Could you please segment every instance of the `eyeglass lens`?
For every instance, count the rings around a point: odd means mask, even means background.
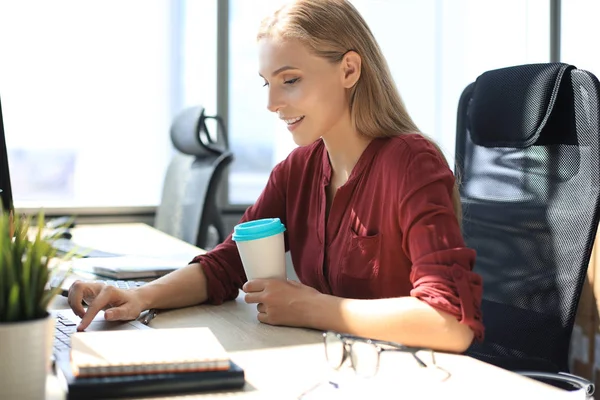
[[[327,332],[324,337],[325,345],[326,356],[328,363],[332,368],[337,369],[340,367],[345,359],[345,344],[337,334],[332,332]]]
[[[371,343],[360,341],[352,341],[350,355],[352,364],[356,373],[361,376],[366,377],[371,377],[377,373],[379,361],[379,352],[378,347]]]
[[[373,344],[357,340],[342,339],[338,334],[329,331],[325,335],[325,345],[327,361],[332,368],[339,369],[349,355],[353,368],[358,375],[367,377],[375,375],[378,369],[379,357],[379,352],[378,347]]]

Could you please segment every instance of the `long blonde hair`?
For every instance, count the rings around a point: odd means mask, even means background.
[[[297,0],[282,7],[271,16],[266,18],[262,22],[257,36],[257,40],[267,37],[277,37],[300,40],[312,53],[333,63],[340,63],[347,51],[355,51],[362,59],[360,78],[351,90],[350,97],[350,109],[352,121],[360,133],[373,138],[398,136],[402,134],[419,134],[424,136],[409,115],[397,89],[384,56],[372,32],[356,8],[348,0]],[[455,184],[452,197],[454,210],[458,221],[461,222],[462,212],[457,182]],[[428,138],[444,158],[439,146]]]

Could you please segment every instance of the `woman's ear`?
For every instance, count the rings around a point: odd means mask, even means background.
[[[361,64],[362,60],[360,56],[356,51],[350,50],[344,56],[342,60],[341,65],[343,73],[343,86],[348,89],[352,88],[358,81],[360,77],[361,71]]]

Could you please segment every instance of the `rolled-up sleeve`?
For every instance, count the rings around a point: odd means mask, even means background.
[[[411,292],[411,296],[418,298],[435,308],[455,316],[460,322],[470,326],[475,335],[475,339],[481,341],[483,338],[484,330],[480,308],[482,292],[481,276],[466,269],[463,263],[469,258],[474,258],[474,254],[472,256],[467,253],[475,253],[464,248],[463,256],[455,255],[455,260],[463,257],[463,262],[457,262],[451,265],[430,264],[425,260],[420,260],[413,268],[411,272],[411,281],[414,287]]]
[[[240,289],[247,280],[239,254],[235,243],[232,239],[232,234],[229,234],[225,241],[207,253],[194,258],[190,263],[199,263],[207,279],[208,303],[217,305],[237,297]],[[253,206],[248,208],[239,223],[264,218],[280,218],[283,224],[287,225],[286,219],[284,190],[282,186],[286,183],[286,171],[285,160],[275,167],[271,173],[265,188]],[[287,231],[285,234],[286,252],[288,248]]]
[[[452,196],[454,177],[451,171],[435,149],[415,154],[410,161],[408,171],[402,179],[402,185],[399,215],[401,228],[404,233],[402,247],[412,262],[410,278],[413,288],[409,294],[427,303],[432,307],[455,316],[459,322],[466,324],[472,329],[476,340],[483,341],[484,331],[481,312],[482,284],[481,277],[472,271],[476,255],[474,250],[466,248],[459,224],[453,208]]]

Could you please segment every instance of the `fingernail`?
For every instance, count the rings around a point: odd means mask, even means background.
[[[113,311],[106,311],[105,314],[105,319],[112,319],[113,317]]]

